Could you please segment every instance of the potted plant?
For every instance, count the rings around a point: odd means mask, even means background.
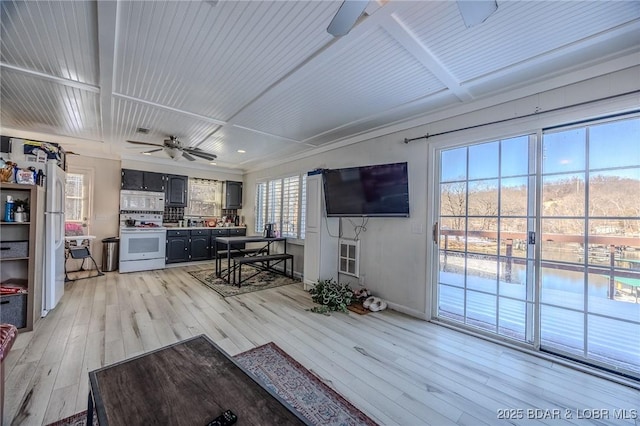
[[[313,301],[322,305],[309,309],[313,312],[327,314],[331,311],[340,311],[348,313],[347,307],[352,303],[353,297],[353,292],[347,284],[340,284],[331,278],[327,280],[319,280],[314,287],[309,290]]]

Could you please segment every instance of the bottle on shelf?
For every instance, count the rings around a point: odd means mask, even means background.
[[[9,195],[8,194],[5,206],[5,210],[4,219],[5,222],[13,222],[14,218],[14,211],[13,213],[14,204],[13,197]]]

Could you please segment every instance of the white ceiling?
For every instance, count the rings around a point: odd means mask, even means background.
[[[640,1],[498,1],[498,11],[477,27],[466,28],[455,1],[370,2],[366,16],[348,35],[335,39],[325,31],[341,1],[1,1],[1,127],[6,136],[15,131],[64,137],[66,149],[144,160],[141,149],[126,143],[126,139],[160,143],[169,135],[176,135],[184,144],[217,154],[219,167],[246,170],[259,168],[261,163],[299,155],[407,119],[471,102],[587,67],[603,64],[640,52]],[[147,135],[136,133],[138,126],[151,129]]]

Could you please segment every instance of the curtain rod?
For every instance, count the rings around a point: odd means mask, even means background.
[[[538,111],[520,116],[507,118],[486,123],[469,126],[457,129],[450,130],[432,134],[427,133],[426,135],[412,138],[405,138],[403,143],[407,144],[410,142],[422,139],[426,140],[433,137],[482,127],[507,122],[514,120],[536,116],[545,113],[556,112],[575,107],[591,104],[597,102],[609,100],[624,96],[626,96],[640,93],[640,89],[625,93],[595,100],[583,102],[566,106],[543,111]],[[618,116],[640,112],[640,110],[636,109],[628,112],[612,114],[601,118],[610,118]],[[553,126],[556,127],[560,127],[583,123],[590,120],[582,120],[572,123],[567,123],[560,126]]]

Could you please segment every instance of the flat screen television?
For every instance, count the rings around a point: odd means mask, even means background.
[[[324,191],[327,216],[332,217],[409,217],[409,206],[408,173],[407,162],[325,170],[323,174]]]

